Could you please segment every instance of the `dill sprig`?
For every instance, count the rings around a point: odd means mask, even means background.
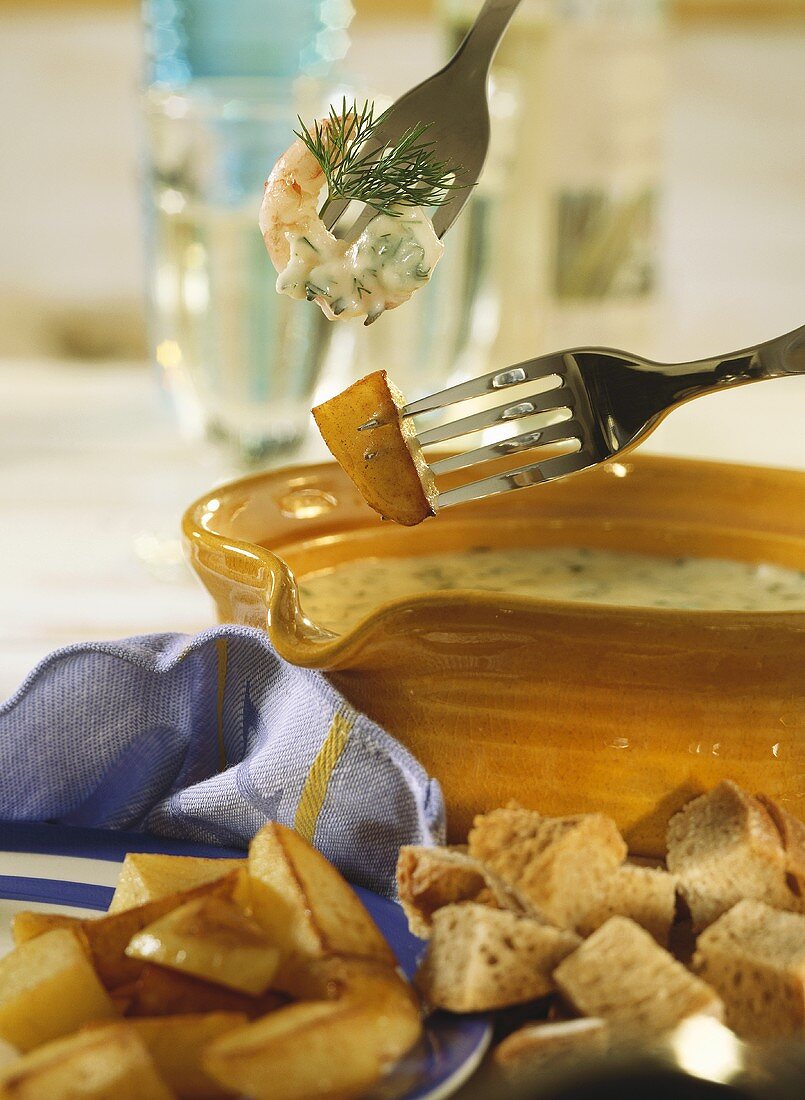
[[[396,216],[395,206],[437,206],[447,201],[450,191],[462,186],[455,181],[462,169],[436,157],[436,141],[422,139],[432,124],[418,123],[406,129],[397,141],[379,146],[370,140],[385,117],[385,111],[375,119],[373,104],[366,100],[360,109],[355,100],[350,108],[344,97],[340,111],[331,105],[326,123],[315,122],[310,130],[299,117],[300,130],[294,132],[303,142],[322,168],[329,191],[321,212],[335,199],[356,200],[378,211]]]

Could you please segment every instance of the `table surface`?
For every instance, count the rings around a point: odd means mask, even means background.
[[[151,370],[143,364],[5,360],[0,365],[0,696],[7,697],[36,661],[53,648],[80,640],[117,637],[155,631],[195,632],[213,621],[210,602],[181,560],[177,523],[185,505],[230,472],[213,452],[182,442]],[[681,360],[747,345],[803,323],[805,220],[802,216],[805,147],[800,139],[805,111],[805,66],[800,65],[805,34],[692,35],[676,41],[667,188],[666,317],[658,355]],[[805,377],[744,388],[694,402],[671,416],[645,445],[645,450],[805,469]],[[313,439],[304,454],[317,453]]]

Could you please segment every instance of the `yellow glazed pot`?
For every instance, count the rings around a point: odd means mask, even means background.
[[[339,467],[331,463],[265,473],[224,486],[194,504],[183,517],[184,538],[192,565],[215,600],[220,620],[265,628],[278,652],[291,663],[324,670],[349,700],[405,743],[444,788],[451,839],[463,839],[474,814],[515,798],[548,814],[598,810],[614,815],[633,851],[654,855],[663,852],[666,820],[689,798],[726,777],[776,798],[799,817],[805,817],[805,612],[710,612],[599,606],[455,591],[387,602],[342,637],[319,629],[301,615],[295,578],[356,557],[431,553],[471,545],[575,545],[768,561],[805,571],[805,473],[638,456],[568,480],[451,509],[413,529],[384,523],[366,506]]]

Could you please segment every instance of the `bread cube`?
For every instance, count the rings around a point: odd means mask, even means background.
[[[748,1040],[778,1039],[802,1034],[805,1029],[805,916],[777,910],[759,901],[747,899],[737,904],[706,929],[699,937],[693,963],[695,971],[716,990],[724,1002],[726,1023],[741,1037]]]
[[[486,842],[481,845],[475,828],[470,835],[470,854],[477,857],[484,850],[483,863],[513,889],[521,900],[533,909],[533,916],[540,917],[559,927],[575,930],[583,918],[601,898],[605,882],[626,857],[627,847],[611,818],[599,814],[584,814],[560,818],[543,818],[528,824],[529,835],[514,840],[494,854]]]
[[[796,909],[797,901],[786,880],[786,856],[780,835],[766,808],[731,781],[723,781],[717,787],[690,802],[671,818],[668,827],[668,870],[677,876],[678,887],[690,910],[694,931],[701,931],[739,901],[747,897],[762,900],[777,908]]]
[[[585,1016],[602,1018],[609,1024],[613,1038],[626,1043],[659,1037],[690,1016],[701,1014],[723,1019],[723,1005],[716,992],[703,981],[692,974],[668,952],[659,946],[650,934],[629,918],[617,916],[611,918],[588,938],[579,948],[557,966],[553,976],[560,993],[578,1013]]]
[[[507,1078],[526,1079],[541,1071],[552,1070],[581,1058],[605,1053],[609,1045],[609,1028],[604,1020],[593,1018],[582,1018],[571,1020],[528,1024],[507,1036],[493,1051],[493,1061],[503,1072]]]
[[[676,885],[674,877],[663,870],[626,863],[616,869],[603,884],[602,893],[597,903],[584,915],[577,928],[581,936],[588,936],[613,916],[618,915],[629,917],[648,931],[661,946],[667,946],[671,926],[674,920],[676,903]]]
[[[579,946],[580,940],[574,933],[547,925],[525,916],[469,902],[444,907],[434,912],[428,948],[414,982],[429,1005],[457,1012],[482,1011],[528,1001],[549,994],[555,987],[551,975],[556,965]]]
[[[0,1036],[22,1052],[26,1052],[51,1040],[74,1031],[89,1021],[116,1016],[114,1007],[91,964],[79,939],[74,933],[65,929],[54,929],[19,946],[0,960]]]

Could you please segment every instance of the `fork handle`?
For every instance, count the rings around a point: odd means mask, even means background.
[[[694,362],[675,368],[664,368],[663,372],[671,386],[672,392],[666,394],[666,405],[679,403],[695,397],[752,382],[801,374],[805,376],[805,326],[756,346],[716,358]]]
[[[485,77],[488,72],[500,41],[511,19],[521,0],[487,0],[452,59],[449,66],[460,65],[468,77]]]

